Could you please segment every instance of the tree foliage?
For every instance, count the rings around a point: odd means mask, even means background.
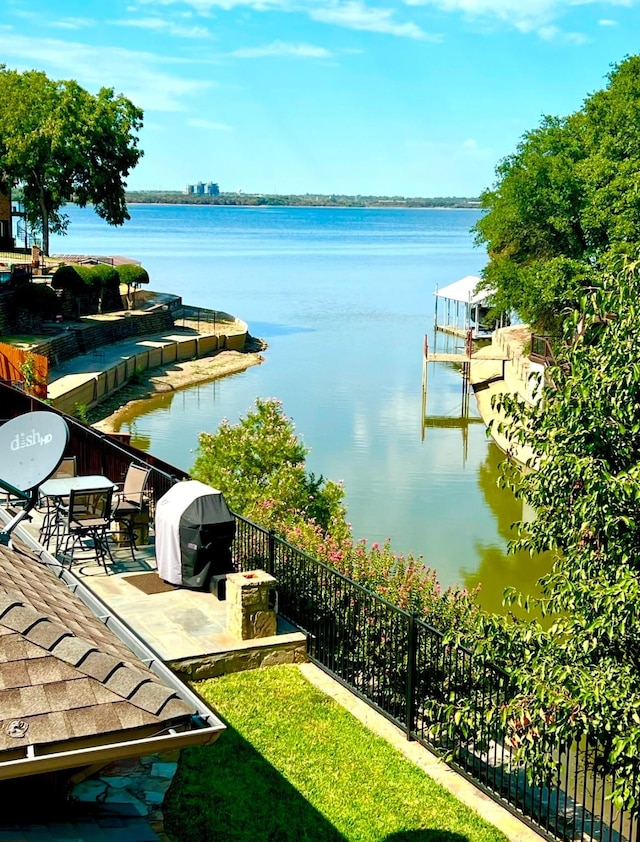
[[[104,264],[87,265],[81,264],[64,264],[56,269],[52,277],[51,285],[54,290],[65,290],[74,298],[84,295],[92,294],[95,298],[95,307],[97,312],[110,312],[122,309],[122,303],[120,295],[120,277],[118,272],[114,267]]]
[[[140,265],[136,264],[124,263],[117,268],[121,283],[126,285],[127,289],[126,296],[128,309],[132,309],[134,302],[134,295],[131,291],[136,289],[143,284],[148,284],[150,280],[147,270]]]
[[[475,226],[478,242],[487,246],[490,260],[483,273],[484,287],[496,290],[495,308],[512,310],[541,330],[559,332],[563,317],[575,307],[586,289],[598,284],[597,276],[618,252],[631,253],[640,241],[640,197],[630,186],[638,183],[640,172],[640,57],[633,56],[614,66],[608,76],[608,87],[589,96],[580,110],[565,118],[544,117],[539,127],[525,134],[514,153],[498,164],[495,185],[481,195],[481,206],[488,211]]]
[[[306,472],[305,461],[308,450],[296,436],[293,423],[285,415],[278,400],[257,399],[255,406],[236,426],[224,419],[216,434],[200,433],[199,445],[192,473],[194,477],[217,488],[223,492],[232,510],[269,528],[299,519],[312,520],[326,530],[334,518],[344,518],[343,491],[339,484]]]
[[[49,232],[64,233],[69,219],[60,209],[71,199],[82,206],[92,203],[97,213],[110,224],[119,225],[129,218],[125,197],[126,178],[141,156],[137,134],[142,125],[142,111],[121,95],[115,96],[113,89],[102,88],[94,96],[73,81],[53,81],[40,71],[17,72],[0,65],[0,179],[21,187],[27,221],[32,228],[41,232],[45,255],[49,250]]]
[[[532,522],[520,524],[517,547],[536,553],[552,550],[555,560],[551,572],[541,580],[542,598],[536,601],[550,625],[488,617],[480,629],[480,647],[501,665],[507,665],[518,692],[500,711],[513,749],[543,776],[553,766],[551,750],[587,736],[600,744],[600,769],[615,771],[615,801],[619,806],[638,807],[636,781],[640,772],[640,340],[640,263],[635,262],[616,272],[607,272],[565,323],[565,343],[555,366],[546,370],[542,400],[533,408],[514,398],[504,398],[504,407],[518,424],[511,434],[533,445],[535,456],[526,473],[505,465],[505,482],[532,505],[537,515]],[[510,593],[509,599],[527,602],[526,596]]]

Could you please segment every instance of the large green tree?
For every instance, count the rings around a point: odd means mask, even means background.
[[[111,224],[119,225],[129,218],[125,198],[126,178],[143,153],[138,146],[138,132],[142,125],[142,111],[121,95],[115,96],[113,89],[101,88],[95,96],[73,81],[53,81],[40,71],[17,72],[0,65],[0,178],[12,186],[18,186],[22,191],[27,223],[42,236],[43,252],[49,253],[49,232],[61,233],[67,229],[68,217],[60,210],[66,202],[73,200],[82,206],[91,203],[99,215]]]
[[[591,758],[601,769],[615,773],[614,797],[619,806],[638,807],[640,771],[640,332],[640,263],[629,262],[621,271],[601,273],[598,285],[565,322],[565,334],[556,365],[546,371],[542,400],[533,408],[512,397],[503,398],[507,409],[516,422],[510,434],[533,445],[536,456],[525,474],[505,463],[505,480],[535,508],[535,520],[520,525],[519,547],[533,554],[551,551],[555,559],[551,572],[541,580],[542,596],[538,603],[547,621],[520,622],[509,618],[485,618],[478,644],[488,656],[509,669],[517,693],[500,710],[512,748],[543,776],[553,765],[553,749],[587,737],[599,744],[600,752]],[[527,599],[512,593],[509,598]]]
[[[620,252],[633,253],[640,239],[640,56],[626,58],[610,71],[606,88],[588,97],[580,110],[565,118],[545,117],[537,128],[524,135],[515,152],[498,164],[495,184],[481,195],[482,206],[487,211],[475,226],[478,243],[486,245],[490,259],[483,273],[484,286],[496,290],[495,304],[498,309],[513,310],[537,328],[558,332],[565,314],[575,307],[585,289],[598,285],[597,274],[611,264],[611,258]]]

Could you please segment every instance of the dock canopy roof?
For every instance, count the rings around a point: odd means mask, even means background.
[[[475,291],[481,280],[480,276],[468,275],[448,285],[437,290],[434,294],[438,297],[458,302],[469,304],[481,304],[493,294],[493,290],[487,290]]]

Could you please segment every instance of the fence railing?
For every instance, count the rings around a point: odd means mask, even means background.
[[[529,359],[533,362],[545,365],[553,364],[555,360],[553,349],[551,345],[549,337],[541,335],[532,334],[531,339],[531,347]]]
[[[408,734],[440,755],[464,775],[548,839],[638,842],[640,838],[638,815],[615,809],[609,796],[615,782],[612,777],[597,771],[601,767],[598,744],[585,742],[559,748],[553,757],[558,761],[556,774],[542,785],[529,783],[527,769],[514,763],[498,715],[488,716],[514,693],[507,674],[493,664],[481,661],[465,648],[449,646],[441,633],[417,617],[399,608],[270,532],[235,514],[237,529],[232,551],[236,570],[264,569],[277,579],[279,612],[307,633],[309,658]],[[150,489],[153,504],[178,480],[189,478],[186,472],[84,425],[65,415],[71,434],[69,452],[76,454],[80,473],[102,473],[116,480],[123,476],[132,459],[152,466]],[[35,398],[0,383],[0,397],[5,418],[37,409],[52,409]],[[468,732],[457,725],[455,712],[463,706],[473,714]]]
[[[543,785],[528,782],[527,769],[514,763],[497,713],[514,691],[507,674],[493,664],[477,660],[467,648],[449,646],[439,631],[269,532],[236,515],[237,534],[234,544],[234,562],[238,570],[263,568],[277,579],[279,612],[309,635],[308,654],[313,661],[415,739],[447,759],[451,765],[548,839],[621,842],[640,839],[640,828],[636,814],[616,810],[609,796],[614,782],[610,776],[598,773],[597,745],[575,744],[556,751],[557,773]],[[464,706],[473,719],[468,731],[456,725],[455,711]]]

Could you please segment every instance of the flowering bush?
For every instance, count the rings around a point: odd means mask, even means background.
[[[290,543],[376,593],[404,610],[412,611],[441,631],[463,631],[470,628],[479,610],[476,599],[476,593],[462,589],[448,588],[443,591],[437,579],[437,572],[424,565],[422,557],[398,555],[392,551],[389,538],[382,545],[376,542],[368,546],[364,538],[354,542],[348,524],[339,525],[336,531],[323,532],[312,522],[297,524],[285,530],[282,535]]]
[[[450,588],[442,592],[435,572],[424,565],[421,557],[395,555],[388,540],[383,544],[373,543],[369,548],[365,540],[354,541],[343,503],[344,491],[340,484],[306,472],[305,461],[308,450],[297,438],[292,421],[285,416],[280,401],[257,399],[255,408],[235,426],[224,420],[215,434],[201,433],[192,476],[221,490],[232,510],[266,529],[272,530],[296,547],[402,608],[414,612],[441,631],[463,631],[470,628],[479,610],[473,592]]]

